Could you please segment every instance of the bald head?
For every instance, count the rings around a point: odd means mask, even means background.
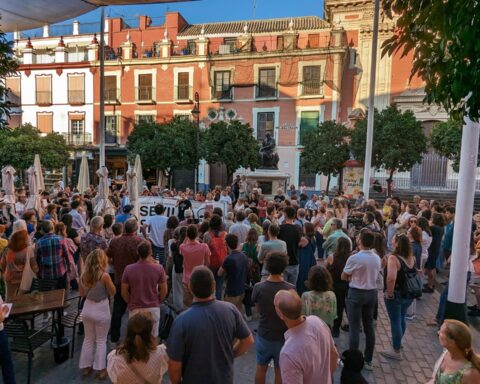
[[[278,314],[282,317],[286,318],[290,320],[296,320],[301,317],[302,309],[302,303],[301,299],[295,290],[279,290],[275,296],[274,300],[274,304]]]

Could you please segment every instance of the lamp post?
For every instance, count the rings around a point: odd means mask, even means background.
[[[199,121],[200,116],[199,101],[199,93],[195,91],[194,98],[195,103],[193,109],[192,108],[191,113],[196,123],[197,130],[196,131],[196,145],[195,152],[196,156],[195,175],[195,187],[194,185],[195,194],[198,192],[199,188],[199,179],[198,175],[199,171],[199,128],[200,130]]]

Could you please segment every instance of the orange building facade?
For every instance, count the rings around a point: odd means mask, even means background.
[[[138,121],[164,121],[176,116],[190,118],[196,92],[199,96],[200,124],[203,129],[214,121],[238,119],[251,125],[258,140],[262,140],[268,130],[275,136],[280,159],[279,170],[288,174],[293,185],[304,183],[310,191],[324,188],[324,177],[305,173],[301,163],[302,143],[305,133],[324,120],[335,120],[347,124],[364,113],[368,100],[373,18],[373,0],[325,0],[324,19],[314,16],[293,18],[197,24],[190,24],[177,12],[166,13],[164,22],[156,26],[148,16],[140,16],[136,26],[129,26],[120,18],[107,19],[105,30],[106,39],[105,62],[105,122],[106,162],[114,177],[126,173],[125,142]],[[84,131],[91,132],[93,144],[98,144],[100,120],[100,81],[98,36],[82,33],[78,31],[62,38],[46,36],[29,40],[18,37],[14,48],[23,61],[20,67],[20,82],[25,83],[26,72],[41,76],[43,71],[55,67],[55,60],[47,64],[38,59],[49,45],[56,54],[62,44],[67,52],[65,61],[78,61],[89,67],[84,86],[85,100],[93,99],[92,111],[85,111]],[[421,99],[423,93],[421,79],[410,79],[411,57],[383,56],[379,52],[375,98],[376,107],[381,109],[395,102],[403,109],[413,109],[419,119],[425,122],[426,130],[433,122],[448,118],[444,112],[423,106]],[[208,186],[226,183],[223,167],[202,163],[199,167],[199,183]],[[393,31],[393,20],[380,24],[379,46]],[[179,173],[177,183],[181,188],[194,182],[192,171]],[[98,151],[81,143],[76,143],[74,157],[90,150],[94,159],[98,158]],[[21,106],[14,111],[16,122],[26,122]],[[37,60],[30,58],[32,50],[37,51]],[[56,113],[52,112],[55,131]]]

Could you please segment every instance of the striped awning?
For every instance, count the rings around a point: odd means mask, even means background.
[[[198,1],[196,0],[23,0],[19,1],[0,1],[0,29],[4,32],[10,32],[26,30],[37,28],[44,25],[56,23],[73,18],[93,10],[100,6],[123,5],[127,5],[155,3],[169,3],[189,1]]]

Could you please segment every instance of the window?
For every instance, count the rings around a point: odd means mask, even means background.
[[[105,102],[110,103],[116,103],[118,99],[117,78],[117,76],[113,75],[106,75],[104,78],[104,96]]]
[[[308,37],[308,46],[311,48],[319,48],[320,44],[320,38],[319,34],[309,34]]]
[[[179,72],[177,78],[177,89],[176,100],[190,100],[190,76],[189,72]]]
[[[146,114],[144,115],[136,115],[136,123],[138,124],[147,123],[151,123],[155,122],[155,116],[150,114]]]
[[[257,115],[257,140],[262,141],[264,140],[267,131],[273,134],[275,117],[275,113],[273,112],[259,112]]]
[[[261,98],[276,97],[277,90],[276,87],[276,72],[275,68],[263,68],[259,70],[259,83],[257,89],[257,97]]]
[[[235,53],[237,48],[237,39],[235,38],[224,38],[224,44],[225,46],[229,46],[229,52],[231,53]]]
[[[138,75],[137,99],[137,101],[152,101],[153,99],[153,95],[154,89],[152,86],[152,75],[151,73],[149,74],[142,74]]]
[[[74,105],[80,105],[84,104],[84,74],[78,75],[79,74],[73,75],[68,75],[68,100],[69,104]]]
[[[47,76],[36,76],[36,105],[52,105],[51,82],[51,75]]]
[[[215,85],[213,99],[232,99],[231,91],[231,87],[230,78],[231,74],[230,71],[214,71],[214,81]]]
[[[17,128],[21,126],[22,120],[22,116],[23,115],[19,114],[10,113],[10,115],[8,119],[8,126],[11,128]]]
[[[105,116],[105,143],[108,144],[116,144],[118,139],[118,121],[117,116],[113,115],[109,115],[111,116]]]
[[[283,50],[284,48],[284,37],[282,36],[277,36],[277,50]]]
[[[8,77],[10,78],[6,78],[6,84],[5,84],[8,91],[7,98],[11,105],[14,106],[20,106],[21,104],[20,87],[20,77]]]
[[[300,139],[299,143],[300,145],[304,145],[304,141],[305,135],[309,132],[314,130],[318,126],[320,113],[317,111],[308,111],[306,112],[302,112],[301,114],[300,129],[299,135],[300,133]]]
[[[194,40],[191,40],[187,41],[187,49],[186,54],[195,54],[196,50],[196,41]]]
[[[40,133],[43,133],[48,134],[53,132],[53,113],[49,112],[45,113],[37,113],[37,128]]]
[[[322,87],[320,74],[321,68],[318,64],[314,66],[303,66],[303,73],[302,94],[303,96],[314,95],[321,95]]]

